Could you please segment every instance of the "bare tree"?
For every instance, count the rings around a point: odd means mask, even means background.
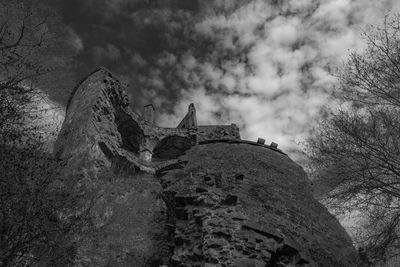
[[[41,153],[34,149],[20,149],[13,147],[1,147],[0,152],[3,156],[6,152],[7,157],[0,162],[0,167],[2,171],[2,176],[0,180],[0,200],[2,204],[0,208],[0,266],[68,266],[73,264],[75,254],[73,238],[87,222],[83,213],[76,213],[81,197],[63,184],[62,173],[63,162],[58,160],[47,154]]]
[[[343,105],[337,110],[326,110],[316,129],[307,141],[305,147],[309,157],[311,174],[315,180],[315,184],[322,185],[321,196],[324,202],[338,212],[353,210],[359,210],[365,218],[364,225],[360,226],[361,233],[356,241],[372,262],[384,261],[400,253],[400,91],[400,16],[392,16],[385,19],[382,27],[371,27],[364,36],[367,44],[367,49],[361,53],[352,53],[347,63],[341,70],[338,76],[340,84],[336,89],[333,97]]]
[[[37,89],[59,66],[60,59],[64,59],[66,53],[61,45],[62,29],[57,20],[56,14],[42,1],[12,0],[0,0],[0,204],[0,266],[67,266],[72,264],[75,254],[73,236],[87,223],[84,210],[80,209],[81,194],[65,185],[65,178],[61,172],[64,163],[54,158],[43,150],[44,137],[37,125],[33,122],[39,114],[32,109],[36,108],[35,102],[41,93]]]
[[[34,14],[32,3],[21,1],[1,1],[0,6],[1,13],[0,19],[0,91],[2,102],[0,107],[1,123],[20,121],[19,117],[22,110],[21,106],[28,102],[33,91],[33,85],[39,76],[43,75],[46,70],[40,61],[40,51],[45,43],[45,37],[47,33],[46,24],[46,17],[42,18]]]
[[[44,1],[36,0],[0,0],[0,100],[0,130],[5,130],[17,124],[25,126],[24,132],[29,124],[23,123],[33,119],[32,117],[37,115],[31,110],[36,105],[29,105],[39,98],[41,93],[49,88],[54,89],[54,84],[59,85],[60,76],[64,75],[73,55],[72,48],[65,40],[67,33],[55,11],[50,8]],[[65,78],[63,82],[69,85]],[[62,75],[59,70],[65,71]],[[40,87],[41,91],[36,89]],[[11,130],[15,132],[15,128]]]

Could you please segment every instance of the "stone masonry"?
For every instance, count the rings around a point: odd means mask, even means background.
[[[143,116],[130,110],[127,96],[120,81],[106,69],[101,68],[94,71],[77,85],[67,107],[66,117],[56,143],[55,154],[68,162],[64,172],[66,177],[79,177],[71,181],[72,186],[84,187],[94,201],[91,214],[94,230],[76,237],[75,266],[204,266],[208,267],[227,266],[245,267],[250,266],[355,266],[357,258],[349,237],[335,218],[319,203],[313,198],[309,181],[303,169],[277,148],[277,144],[265,145],[262,138],[256,142],[241,140],[237,125],[198,125],[195,106],[190,104],[186,115],[176,128],[159,127],[155,123],[155,108],[151,105],[144,106]]]

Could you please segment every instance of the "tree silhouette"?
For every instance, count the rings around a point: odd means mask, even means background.
[[[67,58],[68,52],[61,46],[63,34],[55,13],[45,4],[39,1],[26,1],[9,0],[0,2],[0,197],[0,266],[67,266],[73,262],[74,252],[73,236],[87,223],[85,219],[85,210],[79,210],[80,193],[69,189],[61,172],[65,163],[56,159],[42,148],[46,140],[42,130],[50,125],[38,125],[35,121],[40,115],[40,108],[36,103],[43,93],[36,89],[51,77],[59,66],[60,59]]]
[[[340,82],[333,96],[335,101],[341,104],[339,109],[326,109],[324,115],[312,135],[306,142],[305,147],[309,157],[311,174],[315,180],[315,184],[322,185],[323,191],[321,195],[325,203],[338,212],[356,210],[361,211],[364,223],[359,226],[361,231],[356,240],[370,260],[383,261],[399,253],[400,238],[400,109],[400,16],[386,17],[382,27],[372,27],[364,35],[367,47],[363,53],[352,53],[348,61],[340,71],[338,77]]]

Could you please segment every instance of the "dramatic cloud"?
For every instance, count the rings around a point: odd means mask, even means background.
[[[368,0],[291,0],[282,1],[248,0],[244,1],[218,0],[213,1],[165,0],[152,1],[136,0],[68,1],[68,6],[59,0],[55,2],[66,21],[78,37],[77,47],[80,52],[81,67],[76,71],[87,72],[96,65],[102,65],[123,76],[130,84],[129,94],[133,102],[133,108],[137,110],[146,103],[153,102],[159,111],[158,122],[165,126],[175,126],[186,112],[188,103],[195,103],[200,124],[237,123],[241,129],[243,138],[253,140],[259,137],[276,142],[286,151],[294,153],[298,150],[295,143],[307,135],[312,117],[318,116],[321,107],[328,104],[328,96],[335,83],[334,70],[345,60],[350,50],[358,50],[363,48],[361,33],[368,25],[382,22],[385,14],[398,11],[400,6],[395,0],[376,1]]]
[[[67,34],[68,38],[68,40],[67,40],[74,49],[78,52],[83,50],[84,49],[83,42],[81,38],[72,28],[67,26],[66,29]]]

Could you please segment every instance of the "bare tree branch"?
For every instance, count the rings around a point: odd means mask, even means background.
[[[373,261],[381,261],[399,253],[400,241],[400,60],[400,15],[385,18],[382,27],[372,27],[369,32],[364,33],[367,45],[367,49],[362,53],[352,53],[348,61],[338,75],[340,85],[334,93],[334,97],[346,104],[341,110],[326,110],[327,116],[320,123],[306,143],[305,148],[309,158],[311,175],[320,186],[325,186],[323,198],[328,205],[340,212],[351,210],[361,210],[366,219],[362,232],[356,241],[360,245]]]

